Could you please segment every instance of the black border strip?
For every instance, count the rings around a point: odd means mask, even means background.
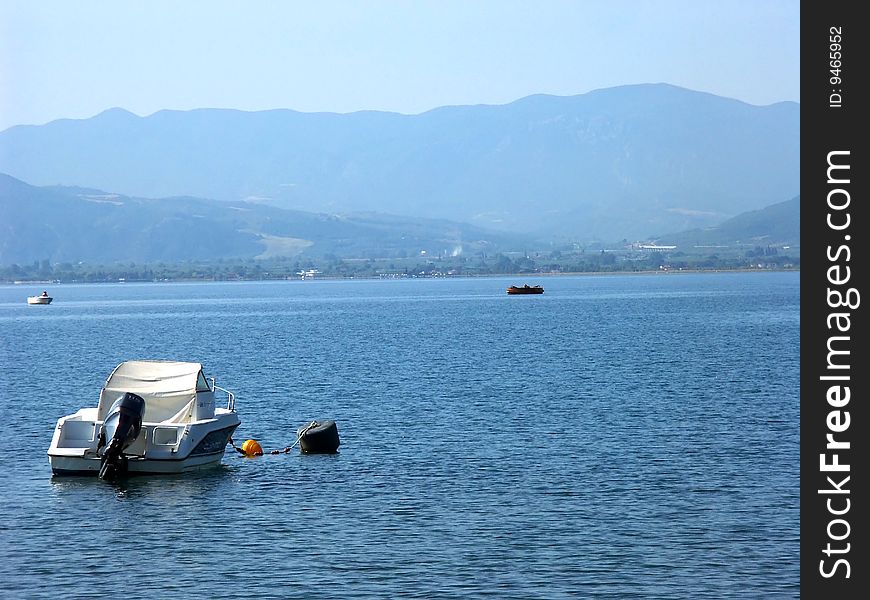
[[[866,547],[870,540],[866,530],[867,496],[858,491],[868,488],[866,461],[868,374],[860,360],[867,338],[863,302],[870,302],[870,296],[860,298],[868,267],[864,234],[870,231],[866,206],[866,181],[870,174],[865,135],[858,127],[870,110],[866,92],[866,43],[870,26],[857,15],[858,3],[804,1],[801,5],[801,419],[801,521],[800,525],[801,595],[810,598],[866,598],[869,561]]]

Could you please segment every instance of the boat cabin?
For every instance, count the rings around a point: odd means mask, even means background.
[[[129,391],[140,396],[145,400],[145,411],[143,417],[144,423],[187,423],[215,418],[215,392],[204,376],[201,363],[165,361],[126,361],[114,369],[101,390],[96,419],[103,422],[113,402]]]

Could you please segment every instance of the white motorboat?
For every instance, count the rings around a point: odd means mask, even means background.
[[[35,296],[30,296],[26,299],[28,304],[39,305],[41,304],[44,305],[50,304],[53,298],[48,295],[47,291],[43,291],[41,295]]]
[[[214,379],[207,380],[199,363],[164,361],[126,361],[116,367],[106,381],[100,392],[98,405],[60,418],[56,426],[48,455],[53,474],[98,474],[103,479],[127,473],[177,473],[219,465],[232,434],[241,422],[235,411],[235,397],[233,393],[216,385]],[[226,395],[226,408],[215,407],[215,396],[218,391]]]

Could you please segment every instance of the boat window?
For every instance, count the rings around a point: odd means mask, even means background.
[[[202,371],[200,370],[198,374],[196,390],[198,392],[212,391]]]
[[[174,427],[155,427],[153,431],[153,441],[154,445],[174,445],[178,443],[178,428]]]

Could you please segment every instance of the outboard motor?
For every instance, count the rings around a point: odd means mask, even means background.
[[[145,409],[145,402],[143,398],[135,394],[128,392],[112,404],[106,417],[100,435],[101,443],[108,439],[108,444],[102,452],[101,457],[101,467],[99,473],[100,479],[106,479],[120,475],[127,471],[127,457],[122,453],[138,436],[140,432]]]

